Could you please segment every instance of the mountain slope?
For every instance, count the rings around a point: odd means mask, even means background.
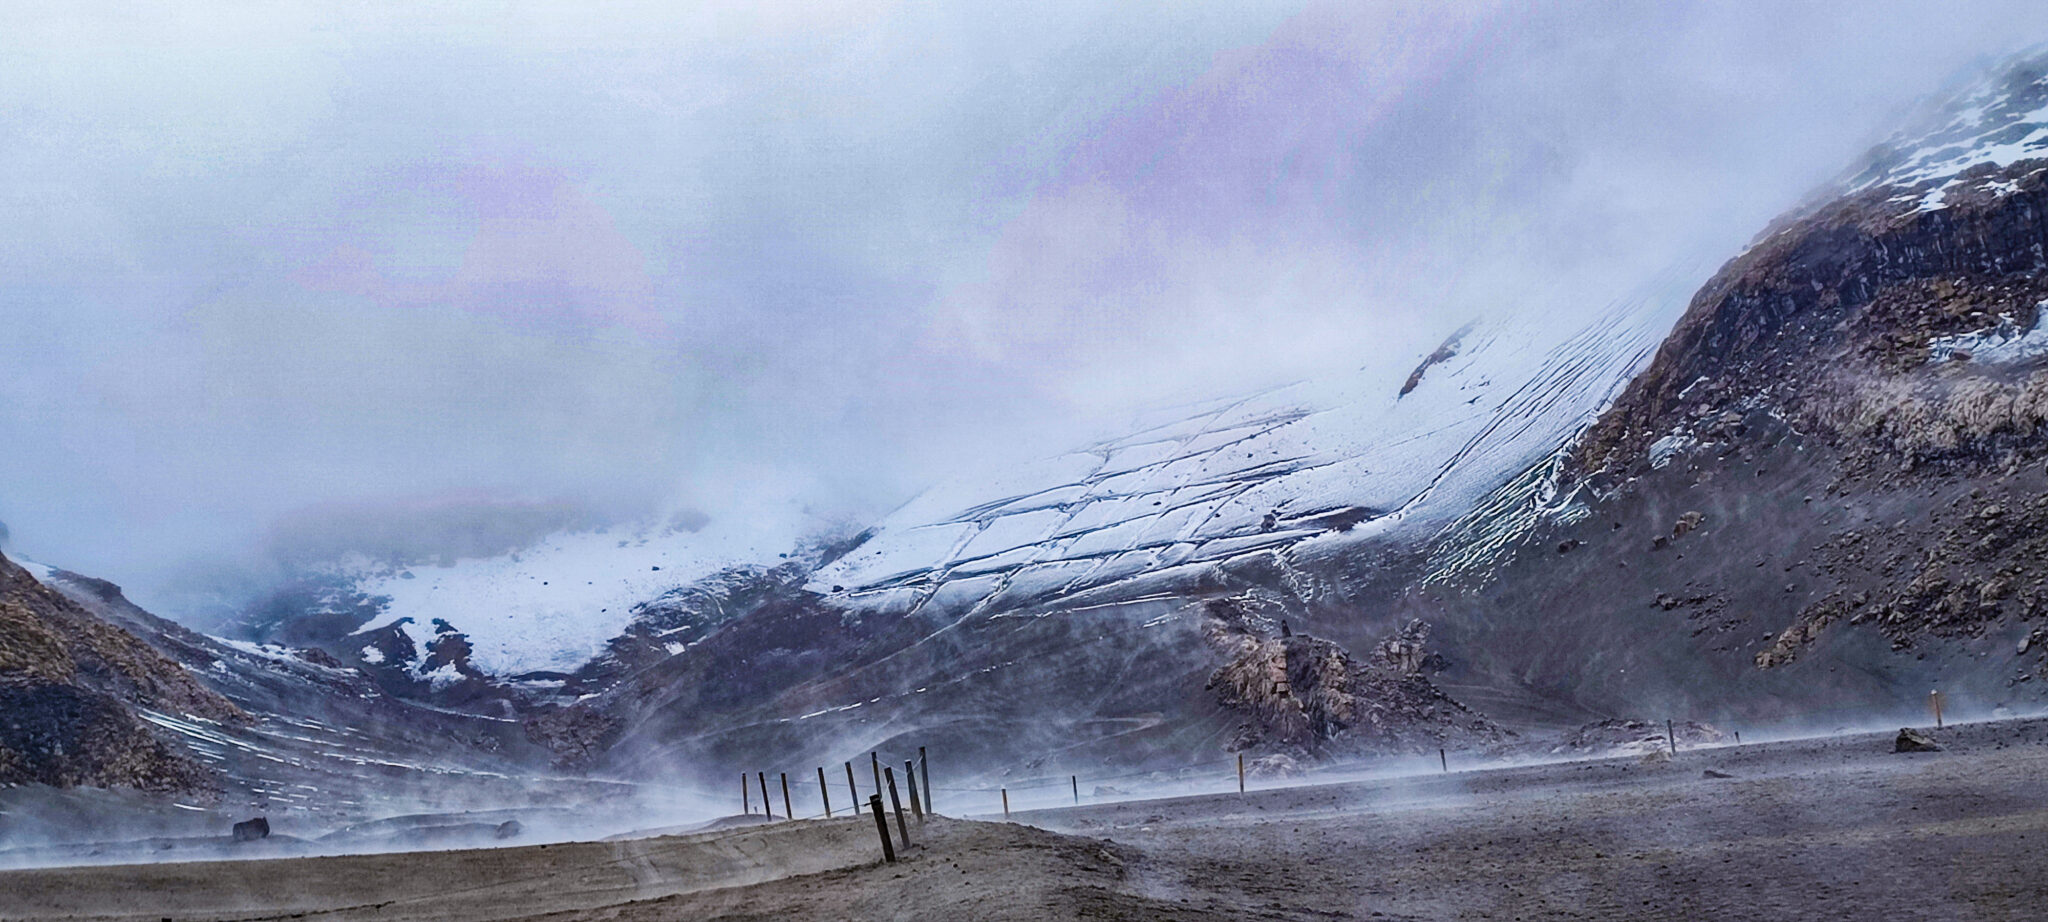
[[[219,782],[197,762],[160,737],[142,717],[145,710],[167,712],[200,721],[242,723],[249,717],[229,701],[200,684],[176,663],[128,631],[93,616],[45,585],[27,570],[0,555],[0,716],[0,785],[39,783],[60,786],[129,786],[160,793],[213,794]]]
[[[2041,699],[2043,617],[2048,617],[2048,547],[2040,544],[2048,444],[2048,353],[2039,330],[2048,293],[2048,54],[2023,55],[1930,106],[1928,118],[1893,137],[1860,166],[1778,221],[1703,287],[1651,363],[1576,447],[1566,475],[1586,507],[1578,521],[1551,521],[1533,543],[1559,552],[1526,556],[1442,602],[1418,592],[1405,599],[1411,610],[1450,605],[1472,612],[1452,631],[1474,660],[1471,681],[1542,694],[1594,713],[1648,700],[1677,713],[1736,720],[1811,721],[1918,710],[1936,686],[1960,709],[2033,708]]]

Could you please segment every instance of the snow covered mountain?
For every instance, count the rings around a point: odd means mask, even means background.
[[[673,610],[659,601],[677,593],[815,558],[822,526],[791,505],[763,503],[718,517],[687,510],[652,524],[557,530],[503,553],[409,563],[376,560],[357,552],[315,566],[250,609],[238,631],[253,640],[315,646],[378,676],[389,691],[453,692],[463,701],[502,697],[513,683],[541,693],[557,688],[570,675],[616,653],[621,637],[646,635],[673,653],[691,638],[657,636],[678,628],[662,619]]]

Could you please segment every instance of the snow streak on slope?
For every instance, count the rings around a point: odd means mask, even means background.
[[[749,513],[721,515],[694,531],[671,527],[556,533],[515,554],[458,561],[451,566],[365,571],[354,582],[360,592],[390,598],[381,615],[360,628],[365,632],[398,622],[424,656],[425,644],[436,637],[436,619],[465,634],[471,645],[470,663],[489,675],[509,676],[538,671],[570,672],[595,657],[633,621],[633,606],[733,565],[772,566],[798,546],[808,522],[794,507],[765,505]]]
[[[1960,89],[1917,126],[1900,132],[1885,142],[1869,165],[1846,182],[1846,191],[1851,193],[1878,186],[1894,186],[1917,190],[1923,211],[1940,209],[1948,188],[1960,181],[1963,173],[1977,167],[2005,168],[2021,160],[2048,157],[2048,52],[2038,48],[2018,56]],[[1984,191],[1996,194],[2010,193],[2011,182],[1986,177]]]
[[[1427,367],[1413,392],[1401,396],[1402,379],[1369,374],[1308,383],[1196,407],[1125,437],[1017,470],[997,483],[955,483],[928,492],[884,520],[869,541],[818,572],[809,587],[854,608],[900,611],[936,605],[945,611],[1005,612],[1087,595],[1140,593],[1154,577],[1249,554],[1321,550],[1364,539],[1426,540],[1503,484],[1549,457],[1586,424],[1659,342],[1699,279],[1688,276],[1659,284],[1651,296],[1617,307],[1576,335],[1562,336],[1535,319],[1480,327],[1463,337],[1455,353]]]

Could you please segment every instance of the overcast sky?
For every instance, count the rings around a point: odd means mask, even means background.
[[[246,553],[275,521],[318,507],[465,496],[573,502],[615,517],[767,494],[855,518],[884,511],[933,479],[1054,451],[1113,430],[1134,406],[1373,366],[1397,376],[1460,322],[1487,311],[1590,311],[1680,259],[1726,258],[1766,221],[1873,143],[1909,104],[1967,68],[2048,37],[2048,3],[1204,3],[48,4],[9,1],[0,40],[0,513],[19,553],[148,588],[193,559]]]

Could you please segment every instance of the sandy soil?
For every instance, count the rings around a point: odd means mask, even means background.
[[[1668,763],[1625,758],[1016,813],[1016,823],[935,819],[913,832],[920,842],[897,865],[880,864],[871,820],[787,823],[687,836],[469,851],[0,872],[0,918],[11,919],[759,919],[1809,919],[1964,920],[2048,918],[2048,730],[2048,720],[1975,724],[1938,733],[1946,752],[1894,755],[1886,733],[1683,752]]]

